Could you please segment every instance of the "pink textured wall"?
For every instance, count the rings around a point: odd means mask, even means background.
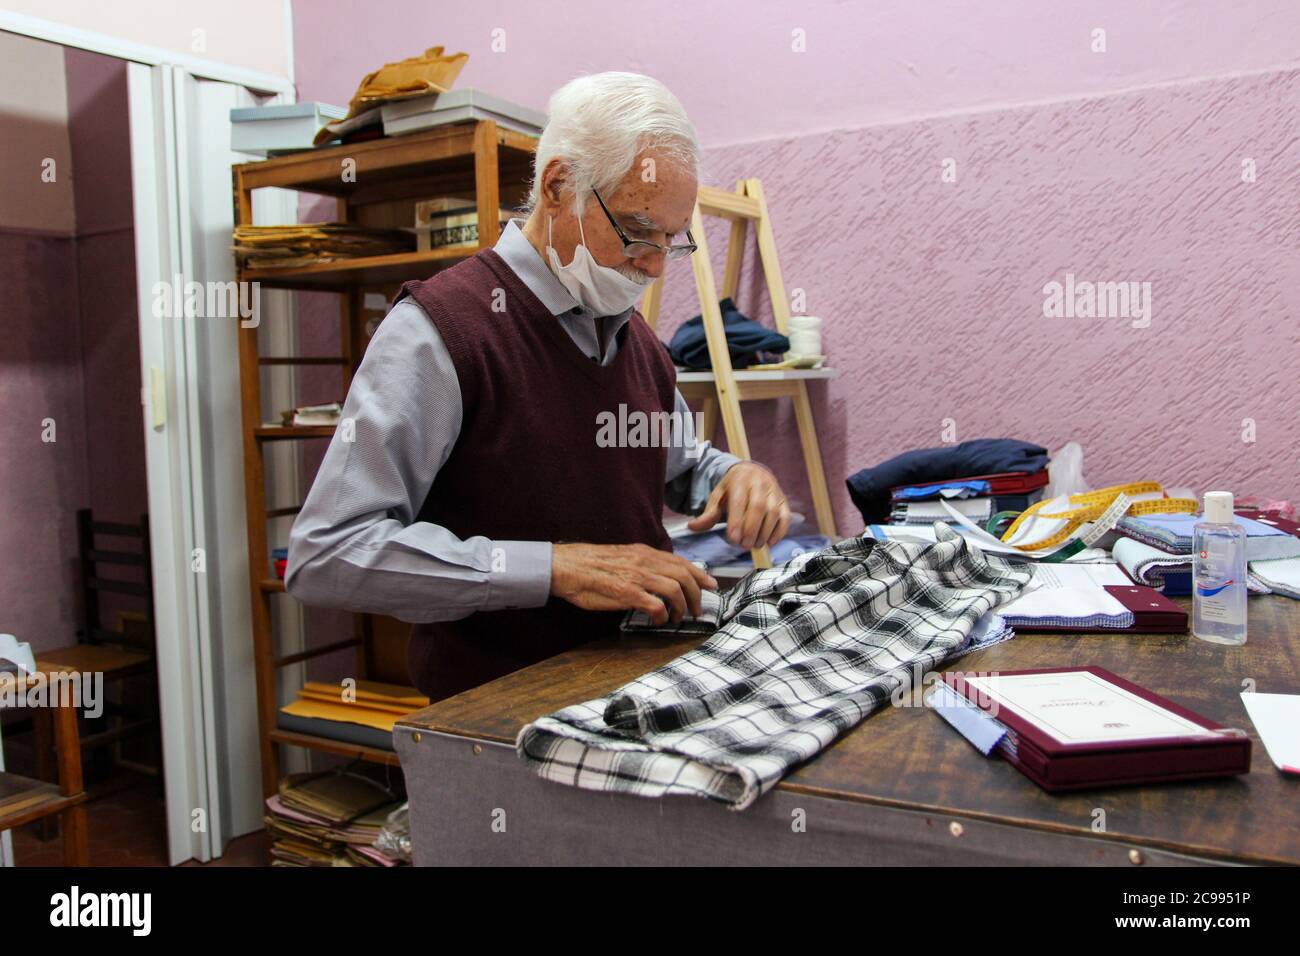
[[[5,333],[0,338],[0,484],[4,510],[0,530],[0,629],[39,650],[71,644],[77,619],[75,510],[85,500],[87,489],[84,412],[79,346],[74,243],[70,237],[25,235],[0,229],[0,291],[5,301]],[[55,420],[55,442],[41,441],[46,418]]]
[[[147,509],[142,424],[139,397],[139,350],[136,314],[125,67],[122,61],[69,49],[65,59],[68,95],[68,128],[72,159],[69,177],[76,202],[77,229],[74,235],[42,235],[0,230],[0,290],[6,303],[5,334],[0,341],[0,439],[0,490],[3,494],[4,517],[0,527],[0,630],[13,633],[38,651],[72,644],[81,619],[75,511],[89,505],[101,520],[135,520]],[[138,608],[138,603],[106,597],[101,606],[107,626],[115,625],[114,608]],[[42,442],[42,423],[47,417],[55,421],[57,441]],[[34,178],[26,188],[47,188]],[[9,117],[0,114],[0,132]]]
[[[824,317],[824,344],[843,376],[826,387],[816,415],[842,533],[861,525],[841,483],[846,474],[907,449],[940,445],[943,419],[955,419],[958,439],[1011,434],[1054,448],[1073,438],[1085,448],[1085,475],[1093,486],[1140,479],[1300,499],[1300,254],[1300,113],[1300,70],[1060,103],[709,150],[710,177],[724,184],[749,171],[762,177],[770,200],[787,288],[807,290],[807,312]],[[1135,329],[1127,318],[1045,319],[1042,286],[1069,272],[1081,279],[1152,282],[1151,327]],[[750,430],[754,457],[781,462],[792,481],[800,469],[787,440],[795,428],[790,410],[765,403]],[[665,295],[664,315],[684,316],[696,310],[689,270],[678,269]],[[766,315],[762,285],[747,268],[740,307]],[[710,235],[719,272],[725,232],[719,227]],[[941,182],[941,163],[956,159],[957,183]],[[1241,181],[1243,158],[1255,159],[1257,182]],[[1255,421],[1256,442],[1242,441],[1243,419]]]
[[[771,3],[665,4],[632,27],[599,3],[569,4],[559,25],[552,10],[488,3],[447,9],[400,2],[336,40],[338,2],[294,5],[299,98],[345,102],[362,72],[436,42],[472,54],[458,86],[475,86],[539,108],[551,89],[578,72],[619,68],[651,72],[672,87],[690,111],[706,147],[705,181],[729,187],[742,174],[761,177],[769,196],[787,288],[807,291],[807,311],[824,317],[826,345],[843,378],[814,390],[824,457],[843,533],[860,525],[841,484],[848,474],[906,449],[940,444],[943,418],[955,420],[958,439],[1011,434],[1054,447],[1072,438],[1085,445],[1085,474],[1093,485],[1140,478],[1300,499],[1297,303],[1300,175],[1300,7],[1278,0],[1225,5],[1200,0],[1042,4],[1025,0],[976,8],[966,3],[890,1],[866,6],[818,2],[797,9]],[[1152,282],[1151,327],[1137,330],[1125,319],[1044,319],[1042,287],[1070,272],[1089,280]],[[806,504],[788,407],[747,409],[754,456],[773,462]],[[688,268],[670,272],[662,332],[697,311]],[[740,306],[754,317],[767,317],[761,283],[746,269]],[[1089,50],[1094,27],[1106,29],[1106,53]],[[806,29],[807,53],[789,49],[794,28]],[[956,161],[957,182],[941,182],[942,162]],[[490,51],[495,28],[504,29],[505,53]],[[724,231],[710,233],[719,270]],[[1255,160],[1256,182],[1241,181],[1246,159]],[[1252,419],[1257,441],[1242,441],[1243,419]]]
[[[144,432],[140,402],[140,367],[129,141],[127,137],[127,76],[122,60],[70,48],[65,51],[69,123],[77,217],[77,269],[86,409],[94,424],[87,432],[90,505],[105,520],[135,522],[147,509]]]
[[[1160,83],[1295,64],[1300,47],[1300,20],[1294,0],[1050,0],[1014,0],[977,4],[964,0],[814,0],[796,5],[784,0],[667,0],[634,10],[599,0],[567,0],[561,5],[495,0],[430,4],[419,0],[391,0],[360,15],[349,0],[294,0],[295,69],[300,97],[346,104],[362,75],[378,66],[438,44],[471,56],[456,85],[477,87],[540,110],[552,90],[578,73],[629,69],[657,76],[679,95],[708,147],[911,119],[937,113],[1082,96]],[[1091,30],[1106,29],[1106,53],[1091,53]],[[794,30],[803,30],[805,53],[793,51]]]

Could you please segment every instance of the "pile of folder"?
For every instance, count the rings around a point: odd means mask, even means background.
[[[339,685],[313,681],[305,682],[295,701],[281,708],[278,723],[282,729],[393,751],[392,732],[396,720],[429,705],[429,698],[412,688],[391,684],[360,680],[345,688]]]
[[[898,486],[890,489],[891,523],[931,525],[935,520],[953,524],[954,520],[941,502],[946,502],[966,517],[982,526],[998,512],[1009,511],[1021,512],[1041,499],[1049,478],[1048,470],[1044,468],[1035,472],[1014,472],[966,477],[957,477],[923,484]]]
[[[357,764],[345,768],[318,773],[289,775],[282,780],[277,794],[267,799],[265,821],[273,840],[271,851],[272,866],[304,867],[321,866],[354,866],[393,867],[406,862],[386,852],[376,844],[389,816],[401,807],[404,797],[388,778],[400,779],[402,775],[385,767]]]
[[[414,232],[398,229],[386,229],[347,223],[304,224],[269,226],[236,226],[233,232],[234,250],[239,267],[279,268],[301,266],[324,261],[384,255],[413,251],[415,247]]]
[[[383,684],[374,680],[357,680],[354,687],[344,688],[340,685],[308,680],[299,691],[297,700],[279,709],[279,728],[384,750],[393,750],[393,725],[398,719],[430,705],[429,699],[412,687],[403,687],[399,684]]]

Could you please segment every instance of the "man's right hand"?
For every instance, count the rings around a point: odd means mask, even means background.
[[[646,612],[654,624],[679,623],[686,614],[697,616],[701,613],[701,587],[716,591],[718,584],[713,577],[682,557],[642,544],[620,545],[598,545],[579,543],[554,544],[552,554],[551,593],[583,609],[598,611],[619,610],[638,610]]]

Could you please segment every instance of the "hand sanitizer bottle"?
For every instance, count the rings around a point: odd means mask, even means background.
[[[1235,523],[1233,515],[1233,495],[1229,492],[1207,492],[1204,497],[1203,519],[1193,528],[1193,634],[1200,639],[1218,644],[1239,645],[1246,643],[1247,634],[1246,533],[1243,527]]]

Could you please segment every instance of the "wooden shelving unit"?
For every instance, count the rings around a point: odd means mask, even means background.
[[[267,506],[265,451],[270,442],[331,439],[333,427],[279,427],[263,424],[261,371],[284,366],[333,365],[341,369],[341,394],[345,393],[367,343],[360,310],[363,291],[380,291],[390,298],[403,281],[424,277],[496,243],[499,208],[521,206],[527,191],[536,139],[484,120],[410,135],[304,152],[232,167],[236,225],[253,225],[252,194],[255,189],[276,187],[335,197],[337,221],[384,227],[413,225],[415,201],[442,196],[474,196],[480,225],[479,246],[326,261],[281,269],[251,268],[239,270],[238,279],[268,288],[339,293],[341,355],[324,357],[260,356],[257,328],[240,328],[241,399],[245,454],[245,479],[253,633],[264,794],[276,793],[280,777],[280,745],[292,745],[396,766],[396,753],[278,728],[277,676],[283,668],[315,657],[355,650],[358,679],[367,676],[372,657],[373,623],[368,615],[357,615],[353,638],[287,655],[278,653],[272,625],[272,600],[292,600],[272,573],[267,521],[297,512],[297,505]]]

